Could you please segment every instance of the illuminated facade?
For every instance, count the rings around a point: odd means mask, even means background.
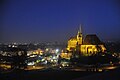
[[[37,50],[27,51],[27,56],[32,57],[36,57],[38,55],[43,55],[44,51],[38,48]]]
[[[67,50],[70,51],[76,50],[77,45],[82,45],[83,43],[83,42],[82,38],[83,40],[81,27],[80,25],[80,30],[78,30],[78,32],[76,36],[69,39],[68,42]]]
[[[72,55],[72,53],[61,53],[60,56],[61,58],[70,59],[70,58]]]
[[[78,31],[77,36],[74,37],[69,39],[68,42],[67,51],[70,52],[74,53],[74,51],[79,51],[80,54],[86,56],[95,55],[93,54],[100,53],[98,52],[104,53],[105,50],[106,52],[106,49],[104,45],[103,44],[95,34],[92,34],[86,35],[85,39],[83,41],[82,29],[81,31],[81,27],[80,25],[80,30]]]

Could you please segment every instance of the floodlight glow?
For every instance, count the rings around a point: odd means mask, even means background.
[[[56,53],[60,52],[59,51],[59,49],[56,49]]]

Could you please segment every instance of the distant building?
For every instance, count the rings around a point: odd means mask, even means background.
[[[68,52],[72,52],[73,53],[77,51],[78,52],[82,55],[87,56],[88,56],[101,52],[102,54],[105,50],[106,52],[106,49],[104,45],[96,35],[97,34],[90,34],[86,35],[85,39],[83,39],[82,30],[80,25],[80,30],[78,30],[78,32],[76,36],[69,39],[68,41],[67,50]]]

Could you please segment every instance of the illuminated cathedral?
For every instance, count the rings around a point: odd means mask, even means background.
[[[69,39],[68,41],[67,50],[69,53],[73,53],[77,51],[78,53],[82,55],[87,56],[93,55],[99,53],[103,53],[107,50],[106,49],[104,45],[96,35],[97,34],[90,34],[86,35],[86,36],[83,40],[83,37],[81,25],[80,26],[80,30],[79,28],[78,32],[76,36]]]

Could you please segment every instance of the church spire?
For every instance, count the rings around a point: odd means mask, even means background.
[[[82,33],[82,25],[80,23],[79,31],[80,29],[80,33]]]
[[[82,35],[82,27],[81,23],[78,30],[78,34],[76,35]]]
[[[78,30],[78,34],[77,35],[83,34],[82,33],[82,26],[81,23]]]
[[[77,35],[77,40],[79,44],[82,44],[82,25],[80,23],[79,29]]]

